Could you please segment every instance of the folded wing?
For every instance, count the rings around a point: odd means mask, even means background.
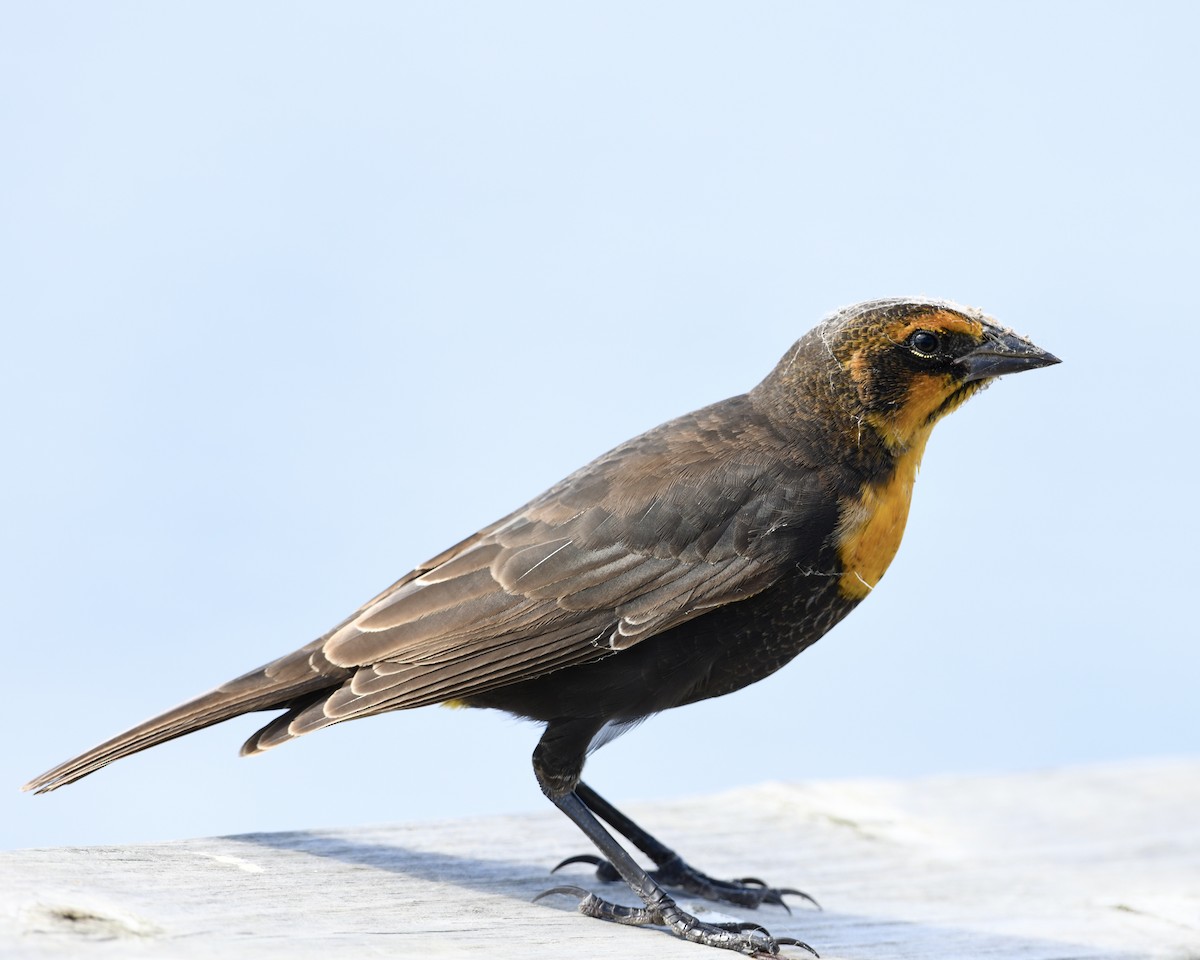
[[[796,565],[797,545],[816,551],[832,522],[816,469],[779,461],[778,446],[754,441],[766,429],[743,396],[677,420],[627,443],[576,472],[532,502],[406,575],[329,633],[306,646],[146,722],[47,772],[26,786],[42,792],[72,782],[124,756],[246,712],[277,709],[285,711],[250,738],[242,753],[254,753],[329,724],[375,713],[464,698],[619,652],[716,607],[755,595]]]

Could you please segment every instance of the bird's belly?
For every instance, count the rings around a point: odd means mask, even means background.
[[[857,598],[848,598],[839,590],[839,577],[808,572],[774,587],[748,602],[752,606],[739,617],[729,616],[727,623],[716,619],[706,626],[705,633],[712,637],[710,664],[706,673],[680,705],[727,694],[763,679],[778,670],[823,636],[857,605]]]
[[[733,692],[772,674],[821,637],[854,607],[858,600],[847,598],[838,590],[838,576],[805,571],[749,599],[707,613],[614,655],[468,698],[467,705],[496,708],[540,720],[591,717],[626,723],[666,709]]]

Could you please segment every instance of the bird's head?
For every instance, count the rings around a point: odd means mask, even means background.
[[[888,448],[901,451],[923,442],[935,422],[1001,375],[1059,363],[1058,359],[975,309],[940,300],[890,299],[865,302],[836,312],[801,339],[762,385],[777,393],[780,388],[815,405],[817,416],[843,415],[873,429]]]

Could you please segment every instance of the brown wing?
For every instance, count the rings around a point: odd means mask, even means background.
[[[465,697],[617,652],[710,609],[754,595],[819,546],[833,525],[832,505],[813,467],[780,459],[781,440],[741,396],[664,425],[596,460],[519,510],[417,568],[320,639],[129,730],[35,778],[26,788],[43,792],[70,783],[122,757],[252,710],[286,710],[246,742],[243,753],[256,752],[311,730],[357,716]]]
[[[333,723],[386,710],[409,708],[466,697],[612,654],[716,607],[750,597],[776,581],[788,564],[794,544],[781,530],[816,492],[816,473],[791,469],[785,477],[778,459],[756,456],[750,423],[730,422],[729,400],[718,418],[711,407],[638,438],[576,473],[527,506],[418,569],[370,602],[321,641],[321,654],[332,665],[355,671],[338,689],[277,719],[246,745],[250,753]]]

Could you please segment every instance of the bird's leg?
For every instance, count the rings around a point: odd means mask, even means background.
[[[768,886],[760,879],[749,877],[726,881],[714,879],[688,864],[674,851],[662,843],[630,819],[583,782],[578,782],[575,794],[590,810],[632,843],[658,866],[650,875],[659,884],[713,901],[724,902],[753,909],[764,903],[780,905],[791,912],[783,898],[786,894],[797,896],[819,907],[811,896],[794,888],[777,888]],[[569,858],[558,865],[557,869],[570,863],[583,862],[595,864],[598,879],[611,882],[622,878],[613,864],[590,855]]]
[[[684,911],[645,870],[641,868],[599,821],[575,791],[587,744],[595,730],[580,738],[576,723],[551,723],[534,753],[534,768],[540,785],[547,796],[595,845],[616,873],[642,901],[643,907],[632,907],[609,902],[577,886],[557,887],[543,892],[535,900],[555,893],[581,897],[578,910],[587,916],[632,925],[663,925],[683,940],[735,951],[751,957],[772,957],[778,954],[781,946],[796,945],[815,954],[811,947],[793,938],[772,936],[761,926],[751,923],[707,923]]]
[[[816,952],[802,941],[788,937],[774,937],[761,925],[750,923],[707,923],[684,911],[629,855],[600,823],[574,792],[550,798],[595,844],[620,877],[643,902],[644,907],[631,907],[606,901],[579,887],[563,886],[544,891],[535,900],[555,893],[581,897],[578,908],[584,915],[630,925],[663,925],[678,937],[699,944],[732,950],[753,957],[775,957],[783,945],[795,945],[817,956]]]

